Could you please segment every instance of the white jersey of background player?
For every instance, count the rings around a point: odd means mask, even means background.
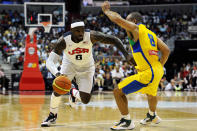
[[[54,76],[65,75],[72,81],[74,77],[76,78],[76,82],[78,86],[79,90],[75,88],[71,88],[69,100],[71,104],[75,102],[75,98],[81,101],[82,103],[87,104],[90,100],[91,96],[91,92],[93,84],[93,78],[95,70],[94,62],[92,54],[92,47],[94,43],[98,42],[108,44],[112,44],[116,46],[123,54],[128,60],[131,59],[128,54],[126,50],[124,48],[122,43],[117,37],[110,35],[104,34],[100,32],[95,31],[91,31],[85,30],[84,26],[84,22],[80,21],[81,22],[75,22],[71,24],[71,28],[70,32],[67,32],[64,37],[62,37],[58,40],[56,45],[54,49],[50,54],[49,57],[46,62],[46,65],[49,70]],[[50,112],[48,118],[43,122],[42,122],[41,126],[51,126],[49,125],[55,123],[57,117],[58,107],[59,104],[61,99],[60,95],[55,92],[53,92],[51,96],[50,108]],[[63,52],[63,58],[60,72],[59,73],[55,65],[59,60],[59,55],[62,55]]]

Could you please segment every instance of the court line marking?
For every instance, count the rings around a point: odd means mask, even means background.
[[[197,106],[196,102],[182,102],[166,101],[162,101],[158,102],[157,108],[190,108],[192,107],[197,108]],[[115,100],[106,100],[104,101],[91,101],[89,104],[85,105],[81,104],[83,105],[79,105],[77,106],[93,107],[98,107],[102,108],[104,107],[117,108],[117,106]],[[133,108],[144,108],[148,107],[148,102],[143,100],[144,101],[140,101],[130,100],[128,102],[129,109],[130,107]],[[63,104],[67,104],[69,103],[65,103]]]
[[[81,122],[65,123],[57,123],[60,125],[54,126],[51,127],[57,127],[57,128],[60,127],[80,127],[89,126],[100,125],[104,124],[105,125],[111,124],[112,125],[116,122],[114,121],[113,121],[109,120],[111,121],[105,120],[107,121],[101,121],[87,122],[81,123]],[[47,129],[43,127],[34,128],[24,129],[16,129],[19,128],[23,128],[21,127],[13,127],[11,128],[7,128],[10,130],[20,131],[33,130],[39,129],[43,130],[41,129]],[[196,121],[197,119],[197,118],[193,118],[195,119],[162,119],[162,121],[188,121],[186,120],[192,121]],[[137,122],[140,122],[140,120],[136,119],[138,120],[134,120],[135,124]],[[46,128],[50,128],[50,127],[49,127]]]

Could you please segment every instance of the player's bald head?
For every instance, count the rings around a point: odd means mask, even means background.
[[[126,19],[129,21],[133,22],[137,24],[138,23],[142,23],[143,17],[142,19],[142,15],[138,12],[133,12],[129,14]]]

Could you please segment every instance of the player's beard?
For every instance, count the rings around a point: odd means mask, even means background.
[[[83,40],[83,36],[79,36],[77,39],[79,40],[77,41],[82,41]]]

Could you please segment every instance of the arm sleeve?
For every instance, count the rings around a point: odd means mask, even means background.
[[[50,71],[55,77],[58,72],[57,67],[55,66],[57,62],[58,64],[58,60],[60,59],[60,56],[56,54],[56,53],[52,51],[49,55],[48,59],[46,61],[46,66],[49,71]]]

